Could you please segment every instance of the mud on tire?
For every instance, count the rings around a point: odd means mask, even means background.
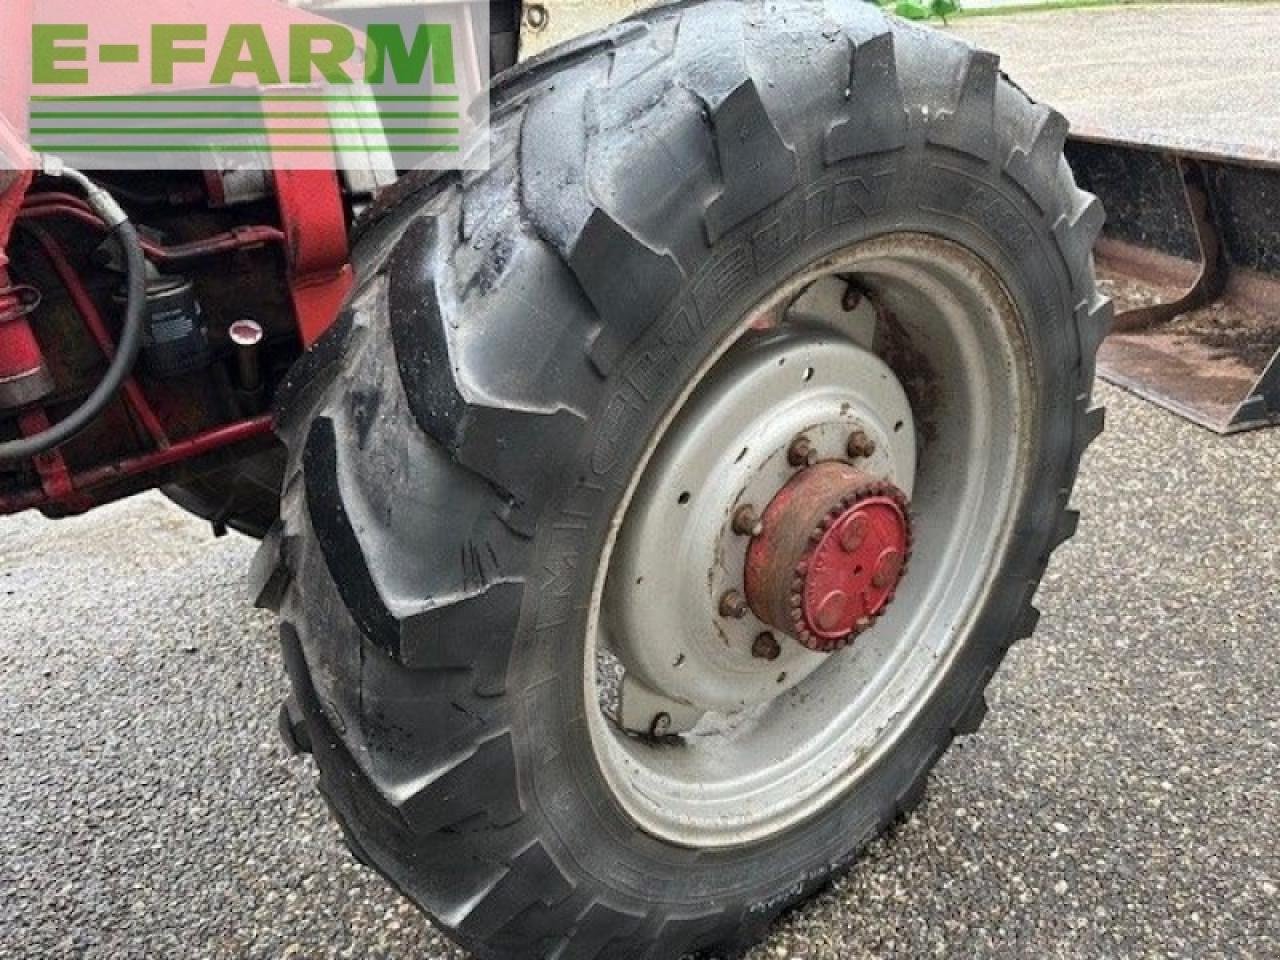
[[[956,734],[973,731],[984,713],[982,691],[1010,644],[1035,628],[1032,596],[1052,550],[1075,530],[1067,502],[1083,450],[1102,425],[1089,403],[1095,353],[1111,310],[1095,290],[1090,253],[1103,213],[1074,183],[1062,156],[1066,122],[1003,79],[995,57],[854,2],[763,4],[709,1],[665,6],[519,67],[501,78],[493,100],[492,170],[425,180],[384,202],[356,251],[360,284],[344,317],[295,370],[279,410],[279,431],[289,450],[280,527],[268,538],[256,582],[262,601],[277,607],[298,716],[321,771],[320,786],[356,852],[480,957],[675,958],[690,950],[739,948],[761,937],[780,912],[821,887],[920,795],[930,768]],[[609,795],[586,739],[582,666],[585,609],[610,520],[649,435],[693,371],[753,303],[829,249],[903,228],[948,239],[976,253],[998,273],[1025,320],[1034,360],[1037,477],[981,618],[945,683],[892,752],[836,804],[783,834],[749,846],[699,851],[670,845],[637,829]]]

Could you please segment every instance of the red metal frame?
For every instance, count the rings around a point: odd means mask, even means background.
[[[158,262],[222,253],[270,243],[281,243],[286,259],[290,291],[302,347],[310,347],[333,322],[352,285],[346,215],[340,181],[335,170],[299,171],[280,168],[273,173],[282,228],[258,225],[172,249],[146,244],[147,256]],[[33,180],[29,155],[23,145],[30,72],[29,51],[25,42],[12,43],[0,63],[0,241],[0,380],[45,368],[39,342],[11,290],[5,251],[15,222],[66,216],[103,230],[101,221],[83,201],[70,194],[27,195]],[[132,378],[124,386],[125,401],[156,447],[150,453],[72,473],[57,450],[34,461],[41,488],[0,497],[0,514],[53,505],[70,512],[84,511],[95,505],[94,491],[104,485],[142,477],[182,462],[260,439],[270,433],[271,417],[256,417],[172,442],[138,382]],[[51,235],[37,230],[36,236],[99,348],[110,358],[115,344],[76,272]],[[226,0],[218,7],[218,18],[257,21],[274,30],[296,22],[318,22],[318,17],[278,4],[266,10],[260,0]],[[30,35],[36,0],[3,0],[0,4],[0,36],[20,39]],[[38,433],[49,426],[48,414],[39,406],[27,409],[18,420],[23,434]]]
[[[289,282],[303,347],[309,347],[331,326],[353,283],[353,275],[349,260],[346,212],[336,171],[277,169],[274,178],[289,266]]]
[[[83,471],[71,477],[73,487],[64,494],[51,496],[45,491],[30,491],[0,498],[0,513],[13,513],[54,504],[72,511],[82,511],[96,505],[87,497],[92,490],[106,484],[137,478],[177,464],[269,436],[274,423],[270,414],[212,429],[176,442],[167,448]]]

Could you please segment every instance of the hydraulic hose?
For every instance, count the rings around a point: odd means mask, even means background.
[[[0,443],[0,464],[23,461],[47,452],[66,442],[86,427],[104,410],[120,389],[134,366],[142,345],[146,311],[146,261],[138,233],[123,210],[109,194],[78,171],[65,167],[55,158],[45,157],[44,172],[52,176],[63,176],[77,183],[85,192],[89,203],[104,221],[123,250],[127,267],[127,304],[119,342],[106,374],[86,400],[70,414],[46,430],[34,435]]]

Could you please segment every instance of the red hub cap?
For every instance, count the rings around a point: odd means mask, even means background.
[[[777,494],[761,516],[761,529],[748,550],[745,574],[746,595],[755,615],[815,651],[830,652],[840,649],[866,630],[891,602],[910,555],[911,538],[906,496],[892,484],[875,480],[844,462],[824,462],[800,471]]]

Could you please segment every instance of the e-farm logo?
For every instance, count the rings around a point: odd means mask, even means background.
[[[32,25],[29,142],[36,153],[57,155],[82,168],[218,169],[273,166],[378,169],[485,165],[485,157],[462,160],[463,144],[488,117],[468,109],[487,75],[487,64],[478,64],[474,8],[464,16],[433,19],[402,22],[338,23],[271,2],[269,22],[208,23],[143,20],[131,3],[127,37],[121,23],[36,23]]]
[[[356,31],[341,24],[293,24],[288,27],[288,69],[282,72],[263,25],[231,24],[222,39],[208,80],[211,86],[229,86],[248,78],[261,86],[283,84],[285,75],[291,83],[308,85],[318,76],[328,83],[349,85],[356,82],[352,62],[358,53]],[[399,24],[371,24],[367,32],[367,53],[363,79],[370,84],[385,84],[389,64],[398,84],[420,84],[430,61],[434,84],[447,87],[455,83],[453,37],[448,24],[419,24],[410,48]],[[33,29],[32,84],[90,84],[89,68],[71,65],[89,62],[89,24],[34,24]],[[150,83],[157,87],[174,85],[177,64],[209,64],[208,27],[202,24],[154,24],[150,30]],[[98,44],[98,62],[105,64],[141,63],[141,44]]]

